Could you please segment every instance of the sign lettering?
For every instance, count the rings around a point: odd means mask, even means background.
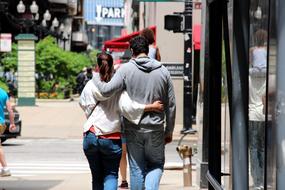
[[[183,77],[184,70],[184,66],[183,64],[175,63],[166,63],[168,64],[163,64],[168,70],[169,71],[171,76],[176,77]]]
[[[97,15],[96,13],[96,15],[97,19],[104,18],[124,18],[125,16],[125,11],[123,7],[104,7],[101,5],[97,5],[96,10]]]

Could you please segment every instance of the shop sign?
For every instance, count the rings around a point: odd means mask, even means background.
[[[10,33],[1,33],[0,36],[0,52],[11,52],[12,48],[12,34]]]
[[[183,77],[184,71],[184,64],[182,63],[167,63],[163,64],[167,69],[172,77]]]
[[[96,0],[84,0],[84,18],[89,25],[101,25],[120,26],[124,26],[125,12],[125,5],[124,0],[106,0],[102,1]]]
[[[121,7],[102,7],[101,5],[97,5],[96,9],[97,13],[97,17],[102,18],[124,18],[125,14],[125,11],[123,7],[119,8]]]

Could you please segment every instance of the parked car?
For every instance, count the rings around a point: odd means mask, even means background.
[[[0,134],[1,142],[7,141],[6,140],[9,138],[15,138],[21,135],[21,128],[22,122],[20,118],[19,112],[13,107],[14,119],[16,127],[16,130],[12,132],[9,131],[9,127],[8,126],[10,125],[9,116],[7,109],[6,108],[4,113],[5,115],[5,123],[7,127],[5,131],[1,136]]]

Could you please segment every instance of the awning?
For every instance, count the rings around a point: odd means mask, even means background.
[[[109,40],[104,42],[104,50],[110,49],[111,50],[116,50],[120,49],[124,50],[129,48],[129,42],[133,37],[138,36],[141,32],[142,31],[138,31],[115,39]],[[153,30],[155,37],[156,35],[156,26],[151,26],[150,29]]]
[[[195,50],[200,50],[201,38],[201,26],[200,24],[195,24],[197,25],[194,25],[192,38],[193,38],[194,51]]]

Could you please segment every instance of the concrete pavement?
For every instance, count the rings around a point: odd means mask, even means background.
[[[44,138],[51,139],[82,139],[82,125],[85,120],[85,116],[78,105],[78,101],[60,100],[37,100],[36,106],[32,107],[17,107],[17,109],[20,113],[23,125],[21,138],[26,139]],[[37,189],[42,190],[48,189],[52,190],[75,189],[80,189],[84,190],[91,189],[90,184],[91,179],[90,174],[86,173],[87,174],[73,175],[61,175],[37,176],[19,179],[14,177],[0,178],[1,183],[11,183],[16,180],[23,180],[23,183],[32,183],[36,188],[37,182],[44,181],[48,179],[51,185],[47,187],[41,187]],[[174,142],[166,147],[166,169],[162,177],[160,189],[166,190],[181,189],[195,190],[199,188],[194,186],[190,187],[183,187],[183,171],[181,168],[182,162],[178,156],[174,154],[177,142],[181,136],[180,134],[181,126],[176,126],[174,134]],[[188,135],[185,139],[185,142],[192,143],[197,140],[197,135],[193,136]],[[195,184],[195,179],[196,172],[193,170],[193,184]],[[177,170],[167,170],[170,168],[180,168]],[[32,190],[32,188],[28,188],[27,189]]]

